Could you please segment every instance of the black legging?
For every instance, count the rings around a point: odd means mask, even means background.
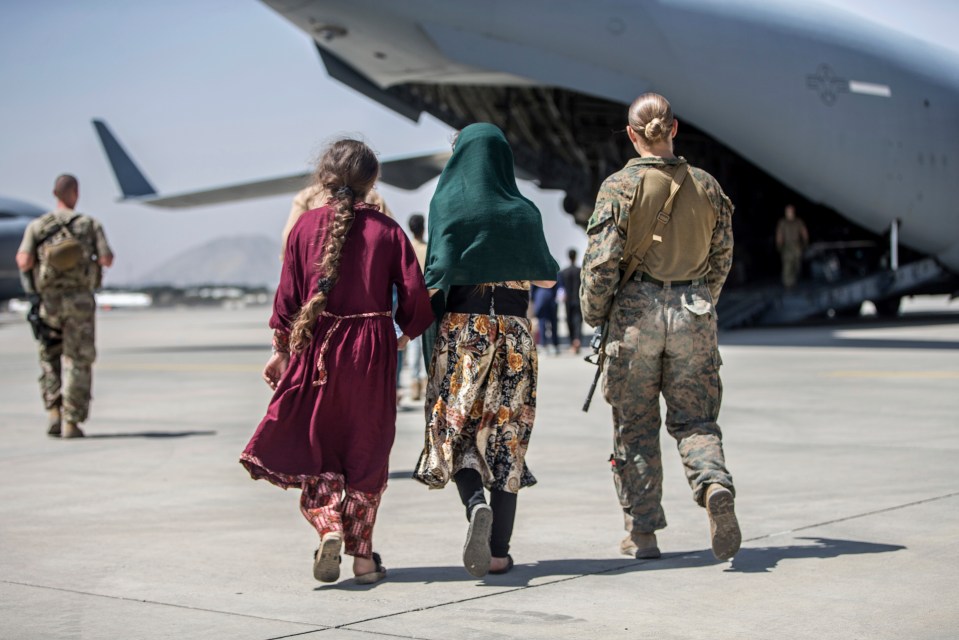
[[[492,557],[507,557],[515,518],[517,499],[517,494],[494,489],[490,491],[491,497],[490,503],[493,513],[493,523],[490,544]],[[462,501],[466,509],[466,514],[468,521],[473,507],[478,504],[486,504],[483,482],[479,473],[472,469],[462,469],[453,476]]]

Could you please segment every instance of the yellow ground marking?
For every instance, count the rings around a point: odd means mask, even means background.
[[[822,374],[827,377],[848,378],[903,378],[926,379],[959,379],[959,371],[908,371],[856,370],[848,370],[846,371],[835,371]]]

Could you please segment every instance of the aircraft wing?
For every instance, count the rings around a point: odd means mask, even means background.
[[[147,205],[165,208],[185,208],[230,202],[295,192],[307,186],[310,172],[224,186],[215,188],[165,196],[156,195],[134,196],[124,196],[120,201],[137,201]]]
[[[157,192],[103,121],[93,119],[93,123],[122,193],[121,201],[130,201],[163,208],[185,208],[230,202],[295,192],[308,185],[312,172],[301,172],[295,174],[170,195],[162,195]],[[381,182],[406,190],[415,190],[441,173],[449,157],[450,152],[434,152],[393,158],[381,161]]]

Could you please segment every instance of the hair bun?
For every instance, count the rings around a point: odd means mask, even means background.
[[[651,121],[645,125],[644,132],[646,139],[651,141],[659,139],[663,134],[665,126],[662,120],[658,117],[651,119]]]

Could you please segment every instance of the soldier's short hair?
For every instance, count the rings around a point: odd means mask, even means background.
[[[56,178],[53,193],[58,199],[62,200],[72,192],[78,189],[78,180],[73,175],[67,174],[62,174]]]

